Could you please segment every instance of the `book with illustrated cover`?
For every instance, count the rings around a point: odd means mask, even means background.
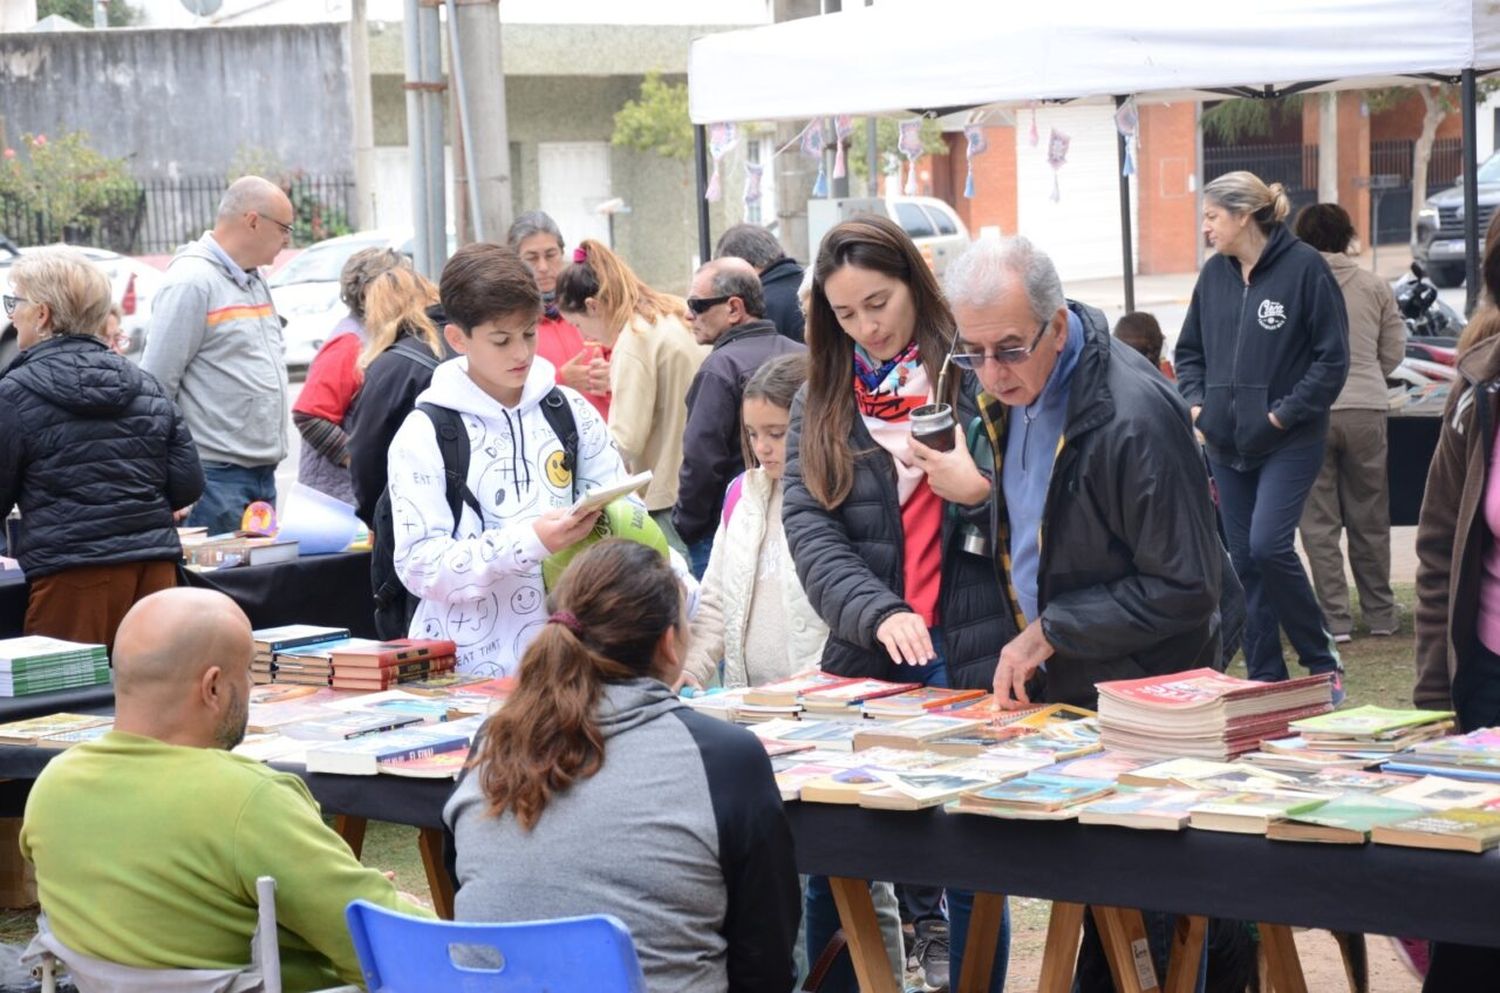
[[[1209,791],[1171,788],[1146,788],[1123,790],[1085,804],[1079,812],[1079,822],[1085,824],[1120,826],[1133,829],[1180,831],[1187,825],[1192,807],[1205,801],[1213,794]]]
[[[1047,771],[1053,775],[1090,779],[1118,781],[1120,777],[1155,761],[1108,751],[1099,751],[1076,758],[1064,760]]]
[[[809,712],[829,711],[834,712],[857,711],[866,700],[902,693],[914,688],[914,684],[889,682],[876,679],[851,679],[836,685],[829,685],[807,690],[801,694],[800,701],[803,708]]]
[[[921,747],[925,742],[939,738],[975,731],[983,726],[983,722],[959,717],[934,714],[928,714],[899,721],[877,724],[873,727],[859,728],[853,736],[853,747],[857,750],[878,746],[897,747]]]
[[[797,705],[803,693],[813,689],[826,688],[856,682],[855,678],[837,676],[817,670],[810,670],[784,679],[745,689],[740,695],[744,703],[758,706],[789,707]]]
[[[276,732],[268,733],[250,733],[232,750],[233,754],[240,755],[259,762],[279,762],[297,764],[303,764],[310,742],[291,738]]]
[[[1413,745],[1410,755],[1401,757],[1403,761],[1463,767],[1472,766],[1500,770],[1500,728],[1484,728],[1461,735],[1438,738]]]
[[[377,763],[378,773],[413,778],[456,779],[463,769],[469,757],[469,747],[412,758],[381,760]]]
[[[1105,795],[1113,791],[1116,784],[1112,781],[1053,776],[1043,772],[1034,772],[1025,776],[963,794],[964,801],[971,805],[1022,807],[1049,810],[1074,806]]]
[[[874,809],[916,810],[939,805],[967,791],[981,789],[998,781],[986,774],[983,767],[958,762],[920,771],[897,771],[875,770],[875,776],[885,788],[869,790],[859,795],[858,803],[862,806]]]
[[[1385,791],[1384,795],[1391,798],[1410,801],[1431,810],[1446,810],[1458,808],[1478,808],[1500,801],[1500,785],[1465,781],[1442,776],[1428,775],[1408,784]]]
[[[1401,710],[1369,705],[1340,710],[1294,722],[1290,726],[1291,730],[1307,739],[1384,739],[1401,738],[1412,729],[1433,725],[1451,726],[1453,711]]]
[[[804,753],[818,747],[813,743],[800,743],[768,738],[759,738],[769,757],[773,758],[783,756]]]
[[[326,720],[336,717],[338,712],[323,704],[294,701],[283,703],[249,705],[246,729],[248,733],[265,733],[277,731],[289,725],[315,720]]]
[[[35,743],[37,747],[43,748],[64,749],[87,742],[95,741],[112,731],[114,727],[112,719],[109,723],[60,732],[38,738]]]
[[[406,729],[361,736],[350,740],[315,745],[306,751],[306,765],[308,773],[328,773],[350,775],[376,775],[380,762],[416,759],[435,754],[469,748],[470,735],[438,726]]]
[[[1425,813],[1424,808],[1417,804],[1385,796],[1368,794],[1344,794],[1328,799],[1319,799],[1288,808],[1281,819],[1269,824],[1267,836],[1274,840],[1344,844],[1364,844],[1375,826],[1407,820]]]
[[[840,751],[853,751],[855,736],[859,729],[856,725],[832,721],[793,721],[782,719],[775,722],[780,729],[773,736],[778,740],[792,743],[813,745],[817,748]],[[785,727],[781,725],[798,725],[794,727]]]
[[[66,713],[59,713],[0,725],[0,744],[35,746],[39,738],[83,730],[112,724],[112,718],[106,715],[82,715]]]
[[[873,767],[858,766],[853,768],[839,770],[828,775],[812,779],[802,784],[798,797],[804,802],[847,804],[858,804],[860,793],[883,786]]]
[[[326,705],[328,709],[350,714],[359,713],[385,713],[414,714],[420,716],[424,723],[436,723],[448,720],[450,712],[449,702],[445,699],[422,696],[408,693],[401,689],[392,689],[381,692],[357,694]]]
[[[868,700],[862,705],[866,716],[877,719],[899,719],[950,708],[962,703],[976,701],[988,695],[983,689],[952,689],[940,687],[921,686],[904,692]]]
[[[1151,787],[1175,786],[1189,788],[1208,781],[1221,778],[1254,776],[1270,784],[1292,785],[1297,781],[1294,777],[1243,763],[1235,763],[1195,758],[1178,758],[1158,761],[1121,774],[1119,778],[1120,785]]]
[[[1371,841],[1380,844],[1481,853],[1500,846],[1500,812],[1471,809],[1457,809],[1428,813],[1405,820],[1376,826],[1371,830]]]
[[[400,688],[407,692],[421,695],[446,697],[452,694],[465,694],[475,685],[486,681],[484,676],[466,675],[450,670],[440,673],[430,674],[426,677],[403,682]]]
[[[252,632],[257,649],[273,653],[328,642],[348,639],[350,635],[348,628],[343,628],[306,624],[290,624],[256,630]]]
[[[408,714],[359,712],[350,714],[336,714],[326,719],[305,721],[287,725],[279,730],[288,736],[308,741],[341,741],[395,730],[422,723],[422,715]]]
[[[1272,822],[1283,816],[1288,809],[1308,803],[1307,796],[1265,793],[1241,792],[1215,795],[1190,809],[1189,826],[1195,829],[1264,835]]]
[[[801,788],[809,782],[830,776],[841,770],[839,766],[816,761],[801,761],[775,771],[774,776],[783,801],[799,800]]]
[[[1043,733],[1021,737],[1004,743],[991,750],[997,754],[1045,758],[1050,762],[1058,762],[1101,751],[1103,746],[1096,740],[1091,742],[1081,743],[1077,741],[1059,740]]]
[[[970,731],[945,736],[926,741],[923,746],[935,752],[958,757],[969,757],[982,755],[999,746],[1023,737],[1038,733],[1036,729],[1022,726],[985,724]]]

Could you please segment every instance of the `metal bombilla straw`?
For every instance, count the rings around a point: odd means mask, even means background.
[[[934,404],[942,404],[946,395],[944,391],[945,377],[951,365],[959,340],[959,330],[955,322],[952,340],[940,370],[933,399]]]

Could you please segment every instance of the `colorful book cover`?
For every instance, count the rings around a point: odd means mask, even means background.
[[[282,730],[287,736],[313,741],[340,741],[389,731],[421,723],[423,719],[421,715],[361,712],[337,715],[327,719],[300,722],[285,726]]]
[[[331,641],[348,639],[350,635],[348,628],[342,628],[305,624],[290,624],[256,630],[251,633],[257,646],[275,652]]]
[[[1077,778],[1116,781],[1123,775],[1154,761],[1111,751],[1102,751],[1061,762],[1049,770],[1049,774]]]
[[[467,734],[423,728],[366,735],[349,740],[317,745],[306,750],[306,765],[309,773],[328,773],[352,775],[373,775],[378,773],[378,762],[418,758],[443,752],[469,749],[470,738]]]
[[[28,745],[34,744],[38,738],[84,730],[110,724],[113,720],[108,716],[59,713],[0,725],[0,743]]]
[[[411,758],[377,761],[378,773],[414,778],[454,779],[461,773],[469,757],[469,749],[468,747]]]
[[[865,710],[872,715],[907,713],[916,715],[935,710],[952,707],[960,703],[977,700],[987,695],[985,691],[977,689],[965,690],[923,686],[914,689],[884,697],[872,699],[865,704]]]
[[[1209,668],[1199,669],[1138,679],[1101,682],[1097,687],[1102,697],[1136,702],[1154,707],[1175,710],[1187,710],[1210,707],[1222,700],[1286,693],[1319,683],[1326,684],[1330,681],[1326,675],[1311,676],[1274,683],[1266,683],[1234,677]]]
[[[1054,808],[1072,805],[1114,790],[1115,782],[1054,776],[1043,773],[1033,773],[1026,776],[991,786],[965,794],[965,798],[989,804],[1020,805]]]
[[[855,682],[854,678],[838,676],[818,670],[812,670],[786,678],[750,688],[744,693],[745,703],[767,706],[775,706],[796,702],[805,692]]]
[[[879,782],[913,800],[928,803],[952,797],[962,792],[983,788],[994,781],[987,778],[970,774],[951,768],[940,768],[926,771],[901,771],[873,770]]]
[[[1171,788],[1146,788],[1117,792],[1086,804],[1079,812],[1079,823],[1108,825],[1167,830],[1180,830],[1187,825],[1192,807],[1202,802],[1212,794],[1206,791]]]
[[[114,726],[112,720],[106,724],[68,731],[40,737],[36,741],[37,747],[48,748],[67,748],[77,744],[95,741],[112,731]]]
[[[894,683],[876,679],[850,679],[836,685],[830,685],[805,691],[799,696],[804,706],[824,706],[831,707],[858,704],[872,698],[892,695],[912,689],[912,683]]]
[[[1320,826],[1339,828],[1368,835],[1375,825],[1399,822],[1424,814],[1426,810],[1421,805],[1378,794],[1344,794],[1328,799],[1314,800],[1288,808],[1283,815],[1286,820]]]
[[[858,726],[862,735],[897,738],[915,741],[921,741],[974,730],[982,726],[979,722],[961,717],[927,714],[904,720],[867,727]]]
[[[1445,810],[1457,808],[1478,808],[1500,800],[1500,787],[1486,783],[1470,782],[1436,775],[1424,777],[1414,782],[1386,791],[1385,796],[1415,803],[1432,810]]]
[[[1500,812],[1470,809],[1457,809],[1445,811],[1432,812],[1405,820],[1376,826],[1372,829],[1371,838],[1376,843],[1420,847],[1448,848],[1477,852],[1481,852],[1500,845]]]
[[[1289,725],[1291,730],[1308,737],[1319,736],[1345,738],[1367,737],[1376,738],[1394,736],[1407,729],[1448,720],[1456,716],[1450,711],[1401,710],[1369,705],[1340,710],[1294,722]]]

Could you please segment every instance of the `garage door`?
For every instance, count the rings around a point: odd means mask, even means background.
[[[1035,148],[1029,144],[1030,111],[1017,113],[1017,190],[1019,231],[1052,255],[1063,281],[1122,276],[1118,192],[1118,165],[1112,105],[1074,107],[1042,107],[1036,113],[1039,141]],[[1052,201],[1054,171],[1047,161],[1049,133],[1053,127],[1071,137],[1067,161],[1056,175],[1061,199]],[[1136,179],[1131,177],[1132,235],[1138,234]]]

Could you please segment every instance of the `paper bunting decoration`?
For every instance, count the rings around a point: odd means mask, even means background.
[[[845,148],[848,139],[852,136],[854,129],[853,121],[851,115],[839,115],[834,120],[836,148],[833,178],[838,180],[847,176]]]
[[[811,196],[824,199],[828,194],[828,182],[823,153],[826,146],[826,142],[821,119],[816,119],[808,123],[800,138],[800,149],[803,154],[818,161],[818,172]]]
[[[1037,123],[1036,106],[1034,103],[1030,107],[1031,112],[1030,117],[1029,142],[1032,147],[1037,147],[1039,143],[1039,135]]]
[[[1050,132],[1047,157],[1048,162],[1054,170],[1054,189],[1050,198],[1055,202],[1060,201],[1060,188],[1058,180],[1058,172],[1066,162],[1070,143],[1070,136],[1054,128]]]
[[[721,197],[721,160],[739,141],[739,132],[737,124],[730,122],[710,125],[708,129],[708,141],[710,154],[713,160],[713,171],[707,186],[704,198],[710,202],[718,202]]]
[[[762,178],[764,167],[761,163],[747,163],[744,190],[744,202],[747,207],[762,202]]]
[[[1115,122],[1119,133],[1124,139],[1125,159],[1122,169],[1122,175],[1128,177],[1136,174],[1135,145],[1139,127],[1139,114],[1135,99],[1131,97],[1121,104],[1115,115]]]
[[[977,124],[965,125],[964,132],[967,142],[966,158],[967,162],[967,171],[964,189],[964,197],[971,200],[974,196],[974,181],[973,158],[983,154],[988,150],[988,140],[983,126]]]
[[[922,119],[919,117],[899,122],[899,133],[898,148],[906,157],[908,161],[907,176],[904,193],[909,196],[917,194],[916,171],[916,161],[923,153],[921,134]]]

